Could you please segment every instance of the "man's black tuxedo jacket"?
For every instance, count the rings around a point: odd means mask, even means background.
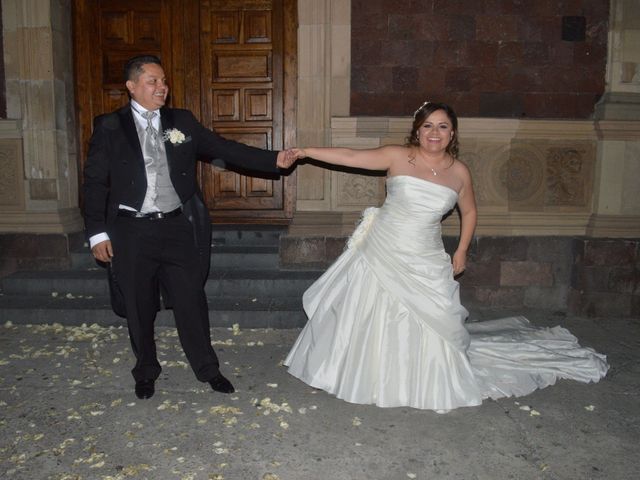
[[[147,183],[143,155],[131,108],[128,104],[116,112],[96,117],[94,124],[94,129],[84,170],[84,205],[86,228],[89,237],[102,232],[109,232],[108,223],[117,213],[118,205],[122,204],[140,210],[146,193]],[[263,150],[225,139],[199,123],[190,111],[178,109],[161,108],[162,131],[176,128],[186,136],[184,143],[174,144],[165,140],[165,145],[171,180],[176,191],[183,204],[192,198],[198,191],[196,179],[196,163],[197,159],[210,160],[219,158],[230,164],[243,169],[274,174],[279,173],[276,163],[277,152]]]
[[[88,238],[102,232],[110,233],[109,225],[117,214],[118,206],[122,204],[140,210],[146,193],[147,183],[143,155],[131,108],[129,104],[115,112],[96,117],[87,159],[84,170],[84,202],[85,226]],[[166,140],[165,146],[171,179],[174,187],[183,204],[184,213],[194,226],[194,237],[201,259],[201,274],[204,283],[208,274],[210,250],[211,226],[207,208],[203,203],[196,179],[196,161],[219,159],[243,169],[275,174],[280,174],[276,164],[277,152],[258,149],[225,139],[201,125],[188,110],[161,108],[161,130],[178,129],[185,135],[185,141],[177,145]],[[115,284],[117,280],[111,271],[110,280],[112,306],[118,315],[125,316],[122,298]],[[171,303],[165,292],[163,296],[167,305]]]

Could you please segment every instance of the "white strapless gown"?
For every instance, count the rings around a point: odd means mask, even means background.
[[[407,406],[422,409],[445,410],[482,404],[482,399],[524,395],[553,384],[559,377],[595,383],[607,373],[606,356],[579,345],[576,338],[563,328],[534,328],[525,317],[513,317],[464,325],[468,312],[459,302],[459,285],[453,278],[450,256],[444,251],[441,235],[441,217],[456,205],[457,193],[447,187],[412,176],[395,176],[387,178],[387,197],[383,207],[366,210],[344,253],[303,295],[303,305],[309,319],[284,362],[291,374],[313,387],[321,389],[349,402],[387,407]]]

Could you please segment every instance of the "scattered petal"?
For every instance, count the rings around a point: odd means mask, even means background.
[[[595,406],[593,405],[588,405],[584,407],[585,409],[586,410],[592,412],[595,410]]]

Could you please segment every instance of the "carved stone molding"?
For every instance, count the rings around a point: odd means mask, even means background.
[[[38,233],[71,233],[83,231],[84,226],[82,217],[78,208],[68,208],[55,211],[37,212],[3,212],[0,216],[0,232],[11,232],[15,233],[19,232]]]
[[[611,215],[593,214],[589,220],[585,234],[591,237],[614,238],[640,238],[640,216],[636,215]]]
[[[601,120],[594,123],[599,141],[600,140],[623,141],[640,141],[640,121],[608,120]]]

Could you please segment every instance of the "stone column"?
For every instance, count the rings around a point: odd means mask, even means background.
[[[640,3],[636,0],[611,0],[610,10],[609,45],[605,94],[596,106],[595,115],[595,126],[599,138],[595,183],[594,211],[588,234],[595,237],[640,237],[640,196],[638,192],[640,173]]]
[[[2,129],[8,137],[21,138],[20,147],[11,150],[22,157],[14,159],[18,164],[15,180],[7,187],[13,189],[13,195],[3,194],[0,206],[0,232],[25,233],[52,233],[65,234],[82,231],[83,225],[78,205],[78,184],[76,135],[73,90],[73,78],[71,26],[71,5],[69,0],[2,0],[4,46],[7,98],[7,126]]]

